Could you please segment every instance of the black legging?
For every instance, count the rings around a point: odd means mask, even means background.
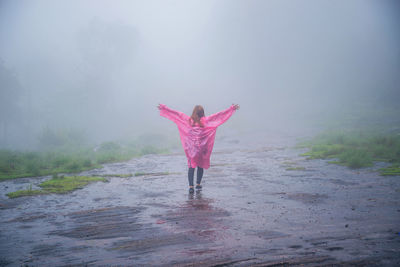
[[[191,168],[191,166],[188,171],[188,174],[189,186],[193,186],[194,174],[194,172],[195,168]],[[201,181],[203,174],[203,168],[199,167],[197,167],[197,184],[200,184],[201,182]]]

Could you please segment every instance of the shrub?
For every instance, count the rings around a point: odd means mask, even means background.
[[[40,174],[40,169],[37,163],[33,162],[28,162],[26,165],[25,169],[27,173],[32,175],[33,176],[39,176]]]
[[[67,171],[70,171],[75,172],[79,170],[80,170],[80,166],[79,162],[75,161],[70,162],[69,165],[68,163],[66,167]]]
[[[97,151],[102,152],[104,152],[117,151],[121,149],[121,146],[118,144],[114,142],[105,142],[101,144],[99,150]]]
[[[370,154],[367,151],[363,150],[357,150],[349,149],[340,154],[339,157],[340,162],[346,165],[351,168],[358,168],[370,166],[372,165],[372,158]]]
[[[142,148],[140,153],[141,155],[154,154],[158,153],[158,151],[155,147],[151,146],[146,146]]]
[[[88,167],[92,166],[92,163],[90,159],[87,159],[83,160],[82,164],[84,167]]]

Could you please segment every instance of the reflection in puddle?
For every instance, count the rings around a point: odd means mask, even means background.
[[[202,191],[200,190],[196,190],[195,193],[190,194],[189,192],[188,196],[188,200],[192,200],[196,199],[197,200],[201,200],[202,198]]]
[[[223,230],[228,229],[223,223],[223,218],[230,215],[227,211],[214,207],[212,204],[214,200],[203,196],[202,191],[196,191],[196,194],[189,194],[188,199],[175,210],[170,211],[166,216],[166,221],[172,222],[173,227],[172,231],[180,232],[184,231],[185,233],[190,235],[192,239],[207,241],[214,241],[223,238]]]

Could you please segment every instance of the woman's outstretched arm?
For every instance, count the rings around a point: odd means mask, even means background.
[[[224,123],[225,122],[233,115],[235,111],[239,109],[241,107],[237,104],[233,104],[227,109],[222,111],[211,115],[207,117],[207,125],[213,127],[217,127]]]
[[[181,112],[171,109],[170,108],[163,104],[159,104],[157,107],[160,111],[160,115],[168,119],[169,119],[178,125],[187,124],[189,123],[189,116]]]

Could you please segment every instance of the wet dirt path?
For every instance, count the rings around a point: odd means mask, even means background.
[[[152,173],[171,172],[167,175],[153,175],[125,178],[111,177],[107,183],[97,182],[67,195],[49,195],[8,199],[4,194],[20,189],[25,189],[30,183],[37,184],[43,179],[20,179],[0,183],[0,265],[20,266],[107,265],[187,265],[212,266],[216,265],[237,266],[271,266],[277,264],[316,266],[338,263],[346,265],[391,266],[400,265],[400,177],[382,177],[372,170],[380,166],[355,171],[320,160],[309,161],[298,155],[303,151],[293,149],[297,135],[280,133],[266,135],[256,134],[217,136],[211,168],[205,171],[202,190],[192,195],[188,193],[186,160],[181,150],[167,155],[150,155],[121,163],[107,164],[104,168],[81,173],[86,175],[146,172]]]

